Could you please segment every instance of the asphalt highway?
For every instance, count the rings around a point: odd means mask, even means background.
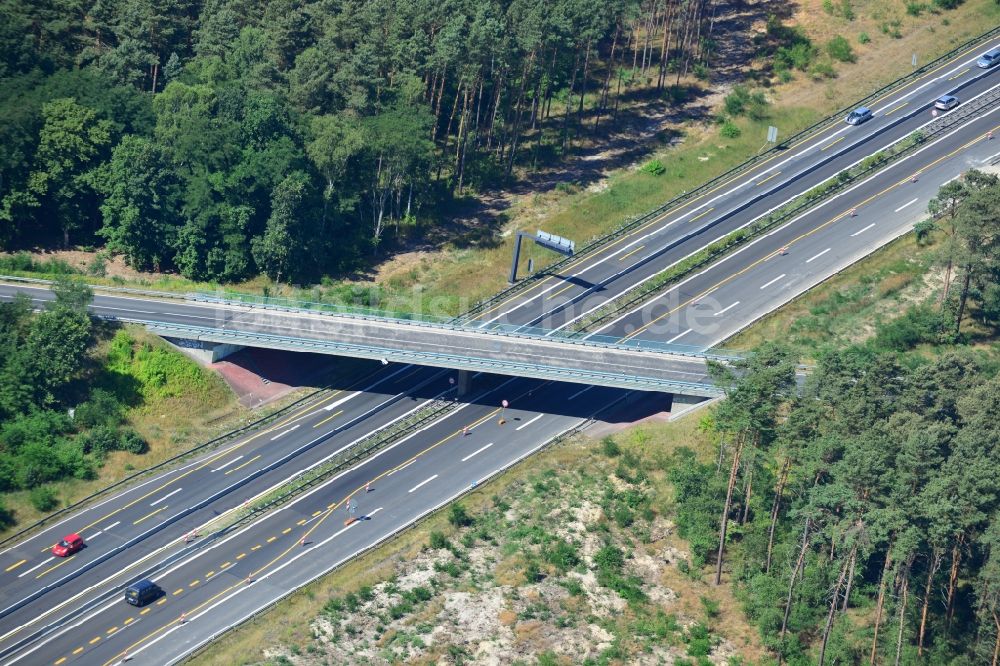
[[[81,517],[74,517],[0,555],[0,603],[7,611],[0,621],[0,651],[51,619],[72,617],[74,622],[56,627],[53,632],[9,657],[24,663],[100,663],[145,649],[155,663],[167,663],[258,606],[265,604],[293,585],[310,579],[363,547],[400,528],[409,519],[464,491],[472,482],[524,457],[545,441],[602,408],[626,397],[622,391],[539,384],[530,380],[507,380],[500,392],[483,395],[425,431],[410,438],[334,482],[323,486],[227,541],[197,550],[158,579],[168,594],[146,614],[132,609],[119,601],[93,615],[75,613],[89,597],[86,590],[118,570],[127,579],[127,565],[171,542],[179,549],[184,534],[210,517],[238,506],[250,496],[318,460],[380,425],[393,421],[447,388],[443,373],[427,370],[389,367],[360,385],[353,384],[341,395],[315,405],[230,450],[154,477],[142,486],[117,495]],[[734,260],[713,276],[725,281],[712,294],[720,304],[710,315],[724,323],[713,332],[695,335],[694,326],[682,343],[711,345],[810,284],[910,226],[923,197],[949,177],[963,158],[952,157],[930,166],[919,181],[923,189],[909,197],[919,201],[903,206],[906,224],[880,225],[884,212],[873,227],[861,230],[853,247],[816,231],[799,240],[779,234],[751,246],[740,255],[751,263]],[[484,323],[502,321],[534,325],[543,312],[557,306],[577,314],[563,317],[566,323],[582,313],[581,300],[570,293],[575,289],[615,296],[607,285],[600,287],[603,275],[622,273],[621,286],[643,279],[642,268],[662,270],[671,260],[654,246],[643,256],[649,241],[643,235],[661,231],[653,224],[580,262],[566,278],[547,278],[516,297],[514,302],[481,318]],[[790,147],[785,153],[832,150],[848,141],[847,134],[875,133],[879,116],[905,115],[910,104],[920,112],[925,102],[966,82],[965,97],[977,86],[987,87],[987,79],[973,80],[967,61],[988,47],[984,46],[886,99],[873,120],[860,127],[834,127],[802,146]],[[217,308],[185,302],[99,295],[95,300],[96,312],[133,319],[143,316],[202,326],[221,320]],[[679,219],[694,223],[726,212],[711,200],[687,204],[703,207],[687,217],[662,220],[661,248],[680,239],[688,254],[723,232],[723,226],[713,226],[710,236],[674,231]],[[832,249],[805,263],[768,284],[755,270],[777,266],[774,256],[776,244],[790,245],[788,253],[776,255],[789,264],[804,257],[813,242]],[[351,490],[364,486],[359,479],[380,477],[373,492],[363,494],[359,511],[370,517],[345,529],[335,512],[343,509],[342,501]],[[91,545],[82,552],[61,562],[49,561],[43,551],[66,532],[80,531]],[[745,192],[754,187],[765,187],[764,176],[780,182],[795,175],[775,155],[774,175],[759,171],[767,166],[763,163],[725,187]],[[622,320],[603,332],[632,336],[647,322]],[[830,164],[811,168],[811,174],[828,167],[833,175],[859,156],[845,152]],[[496,410],[501,396],[511,398],[505,426],[499,425]],[[682,303],[705,290],[687,282],[677,298]],[[78,594],[82,595],[39,622],[31,620]],[[747,207],[725,219],[747,222],[754,213]],[[293,535],[306,535],[307,545],[288,549]],[[862,201],[866,190],[860,188],[839,201]],[[887,194],[869,207],[900,205]],[[389,477],[389,472],[427,448],[427,452]],[[15,609],[22,600],[50,587],[58,593],[49,591]],[[774,208],[791,189],[770,198],[767,208]],[[420,381],[427,381],[422,395],[407,395]],[[868,153],[883,145],[881,134],[877,141],[868,140]],[[213,500],[212,494],[236,482],[234,489]],[[290,525],[272,529],[273,521],[289,520],[297,515]],[[878,177],[876,190],[889,186],[889,177]],[[148,531],[146,535],[125,550],[112,552]],[[463,461],[474,443],[483,450]],[[743,293],[755,289],[762,300],[754,301]],[[909,134],[899,125],[881,130]],[[461,436],[462,426],[472,426],[472,435]],[[684,332],[686,319],[674,325],[678,333]],[[484,377],[476,390],[490,390]],[[961,139],[957,136],[946,144],[954,148]],[[326,408],[346,396],[343,406]],[[698,306],[688,303],[683,312],[694,311]],[[178,515],[205,501],[204,507]],[[174,574],[189,579],[181,586]],[[807,189],[806,178],[794,190]],[[277,463],[273,471],[261,472],[266,466]],[[372,388],[369,384],[381,380],[387,383]],[[209,553],[221,560],[209,564]],[[738,283],[743,291],[729,293]],[[102,509],[111,522],[102,522]],[[280,540],[285,548],[278,552],[276,545]],[[727,280],[726,271],[739,275]],[[985,132],[978,125],[969,132]],[[84,576],[72,576],[89,567]],[[97,630],[98,622],[109,626]]]

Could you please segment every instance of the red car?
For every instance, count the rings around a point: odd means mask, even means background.
[[[73,533],[66,536],[52,548],[52,555],[59,557],[67,557],[75,553],[84,547],[84,540],[77,534]]]

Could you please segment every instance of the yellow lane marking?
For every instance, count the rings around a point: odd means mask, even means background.
[[[183,588],[179,588],[173,592],[173,595],[176,596],[181,594],[185,591],[184,590]]]
[[[755,184],[758,186],[762,185],[780,174],[782,172],[778,171],[776,172],[775,172],[769,176],[758,182]]]
[[[50,572],[70,562],[71,560],[70,558],[66,558],[61,562],[45,570],[36,576],[36,579],[38,579]]]
[[[113,627],[107,630],[106,634],[111,634],[118,630],[118,627],[116,626]]]
[[[251,551],[255,551],[261,548],[262,546],[261,544],[257,544],[251,548]]]
[[[321,421],[313,426],[315,428],[319,427],[343,413],[344,410],[340,410]]]
[[[971,68],[966,68],[952,76],[948,78],[949,81],[960,77],[969,72]]]
[[[10,566],[5,569],[6,572],[9,572],[13,570],[27,562],[27,559],[23,559],[18,562]]]
[[[94,644],[95,644],[102,639],[100,638],[102,637],[98,636],[89,641],[89,644],[93,645]]]
[[[360,486],[342,500],[338,502],[308,529],[302,536],[301,540],[295,542],[258,569],[250,573],[249,577],[254,578],[296,549],[299,543],[307,538],[322,525],[325,520],[339,507],[352,496],[356,493],[361,492],[364,486]],[[212,604],[218,599],[236,589],[242,588],[245,583],[241,581],[233,584],[185,612],[186,615],[192,615]],[[134,651],[139,646],[172,627],[180,622],[180,617],[175,617],[125,648],[129,651]],[[409,462],[427,453],[443,443],[460,435],[464,431],[458,430],[415,455]],[[501,411],[497,408],[477,421],[473,427],[486,420],[492,418]],[[120,661],[123,653],[119,653],[103,664],[109,666]],[[388,469],[371,481],[374,482],[389,474]],[[552,382],[546,382],[541,386],[546,386]],[[527,394],[526,391],[515,399]]]
[[[846,138],[847,136],[843,135],[826,145],[821,148],[821,151],[824,151],[830,148]]]
[[[778,249],[738,271],[721,280],[711,287],[642,326],[632,333],[623,337],[621,341],[627,340],[635,336],[664,318],[701,299],[706,295],[780,253]],[[987,140],[985,136],[980,135],[951,152],[936,159],[917,170],[914,175],[918,175],[961,152],[977,142]],[[788,247],[815,233],[841,219],[850,215],[851,208],[838,214],[827,221],[800,235],[784,245]],[[912,178],[908,177],[889,186],[852,207],[857,208],[863,207],[872,201],[897,188],[910,182]],[[995,131],[1000,130],[1000,125],[990,130]]]
[[[713,210],[714,210],[714,207],[710,207],[698,215],[694,217],[691,218],[690,222],[693,222],[703,217],[709,213]]]
[[[143,517],[133,522],[134,526],[144,521],[162,511],[169,507],[163,506],[150,513]]]
[[[307,521],[308,520],[303,518],[303,519],[298,520],[296,524],[299,526],[300,526],[306,523]]]
[[[163,605],[165,602],[166,604],[166,598],[161,598],[160,600],[156,602],[156,605]]]
[[[641,245],[633,250],[619,257],[619,261],[622,261],[643,249],[645,245]]]
[[[547,300],[550,300],[570,289],[575,285],[570,282],[566,286],[552,294],[547,297]]]
[[[266,539],[267,543],[271,543],[277,539],[277,537],[273,536]]]
[[[214,571],[210,571],[205,575],[206,579],[211,578],[215,573]]]
[[[57,660],[53,663],[57,666],[60,664],[61,664],[66,661],[66,657],[62,657]]]
[[[146,608],[140,611],[140,615],[143,615],[148,613],[153,609],[149,608]]]
[[[72,654],[76,655],[77,654],[81,653],[84,649],[83,647],[79,647],[74,650],[73,650]]]
[[[319,515],[319,514],[323,512],[320,510],[316,510],[312,515],[312,517],[315,517]]]
[[[227,561],[221,565],[220,568],[220,569],[224,569],[230,566],[231,566],[231,561]]]
[[[236,467],[226,471],[225,474],[227,475],[237,471],[243,468],[252,463],[258,459],[261,458],[261,454],[258,454],[244,463]]]
[[[134,618],[130,617],[128,618],[126,618],[123,623],[125,625],[127,625],[133,622],[134,620]]]
[[[189,587],[193,587],[197,586],[200,582],[200,579],[197,579],[189,583]]]
[[[883,115],[886,116],[890,115],[896,111],[902,108],[908,104],[908,102],[902,102],[902,103],[896,106],[890,110],[884,113]]]
[[[293,529],[291,528],[287,528],[283,530],[282,529],[282,534],[287,534]]]
[[[228,455],[252,442],[260,437],[277,429],[299,418],[315,406],[315,401],[310,403],[284,420],[270,427],[266,428],[228,449],[208,458],[204,463],[197,467],[192,468],[165,482],[156,488],[116,509],[111,511],[75,532],[79,533],[83,532],[156,494],[181,480],[187,476],[212,464],[221,458]],[[324,401],[328,396],[323,396]]]
[[[240,554],[236,556],[236,560],[238,560],[242,559],[247,556],[246,555],[245,552],[244,553],[240,553]]]

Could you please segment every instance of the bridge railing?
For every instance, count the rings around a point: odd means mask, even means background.
[[[269,297],[237,293],[212,294],[201,292],[193,292],[186,295],[190,300],[227,306],[239,306],[306,314],[319,314],[382,322],[404,326],[424,326],[459,332],[555,341],[587,346],[645,351],[682,356],[728,361],[744,358],[745,353],[725,349],[681,344],[638,338],[624,339],[620,337],[495,322],[485,326],[458,322],[450,318],[408,313],[399,313],[363,307],[294,300],[283,297]]]
[[[376,359],[382,358],[403,362],[477,371],[507,373],[540,378],[571,381],[584,379],[596,385],[613,386],[643,390],[668,390],[696,395],[710,394],[715,395],[724,392],[712,384],[617,372],[571,368],[503,358],[494,358],[426,351],[405,350],[388,347],[264,333],[228,328],[224,329],[168,323],[146,323],[152,332],[165,337],[177,337],[202,340],[210,342],[253,345],[297,351],[334,352],[358,357]]]

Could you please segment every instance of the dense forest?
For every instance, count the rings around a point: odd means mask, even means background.
[[[921,236],[938,235],[937,256],[946,283],[933,305],[913,305],[902,317],[882,323],[868,342],[823,353],[801,392],[795,385],[795,360],[787,348],[766,345],[736,369],[715,367],[715,374],[728,388],[727,397],[703,423],[720,442],[717,461],[700,462],[689,451],[680,455],[671,474],[677,493],[679,527],[691,544],[697,564],[712,563],[717,585],[727,573],[768,647],[785,663],[997,664],[1000,653],[1000,448],[1000,365],[985,343],[996,336],[1000,281],[1000,185],[996,177],[973,172],[943,186],[930,207],[936,219],[917,226]]]
[[[468,188],[501,181],[517,164],[559,157],[579,136],[612,122],[632,83],[660,91],[686,74],[706,71],[717,4],[702,0],[567,0],[545,3],[522,0],[274,0],[0,0],[0,231],[0,248],[105,246],[139,269],[176,270],[188,278],[233,281],[264,273],[276,281],[302,281],[353,268]]]

